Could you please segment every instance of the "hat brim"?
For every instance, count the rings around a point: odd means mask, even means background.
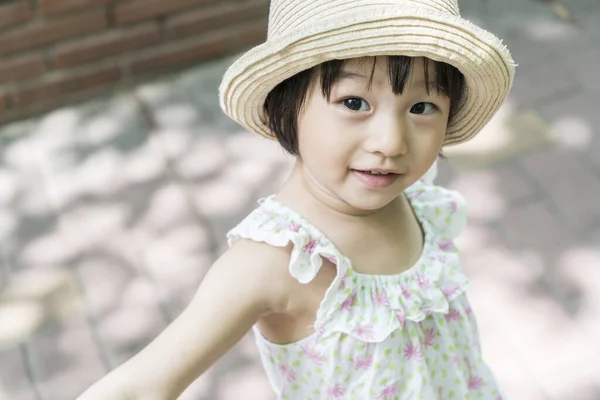
[[[346,59],[370,56],[399,55],[427,58],[454,66],[465,75],[466,90],[462,104],[448,127],[445,144],[457,144],[472,138],[486,125],[504,101],[512,85],[514,74],[514,63],[508,50],[496,36],[462,18],[420,7],[378,6],[369,5],[351,10],[310,24],[308,29],[290,29],[289,33],[280,36],[250,50],[236,61],[226,72],[220,87],[220,101],[223,112],[246,128],[269,138],[274,137],[264,122],[263,106],[269,92],[282,81],[304,70],[334,59]]]

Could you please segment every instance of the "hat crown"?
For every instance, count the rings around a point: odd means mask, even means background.
[[[454,16],[460,16],[457,0],[384,0],[378,1],[366,0],[271,0],[269,20],[269,24],[268,37],[271,38],[295,29],[303,25],[314,21],[331,17],[338,13],[350,10],[354,8],[367,8],[375,6],[389,6],[420,7],[429,9]]]

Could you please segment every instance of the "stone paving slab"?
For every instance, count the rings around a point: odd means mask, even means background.
[[[225,248],[224,234],[254,207],[258,198],[273,192],[287,173],[291,160],[273,143],[246,133],[220,113],[216,96],[221,76],[231,58],[175,74],[137,88],[1,129],[0,138],[0,327],[9,317],[13,335],[0,346],[0,399],[67,400],[144,346],[185,307],[214,258]],[[600,399],[600,220],[597,209],[600,180],[599,86],[596,66],[600,63],[600,3],[595,0],[564,0],[575,16],[575,25],[567,25],[540,1],[508,1],[460,0],[465,16],[504,36],[519,65],[515,89],[497,117],[480,136],[478,146],[450,149],[440,172],[440,182],[463,193],[470,204],[470,224],[458,241],[471,283],[468,293],[478,318],[484,352],[509,398],[535,400]],[[180,397],[186,400],[273,398],[260,365],[252,336],[248,335]],[[48,275],[67,277],[42,291],[38,285],[18,283]],[[40,314],[19,312],[19,318],[7,316],[16,299]],[[66,307],[82,302],[84,309]],[[484,149],[485,158],[473,154]]]

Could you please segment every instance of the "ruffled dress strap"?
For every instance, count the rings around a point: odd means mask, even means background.
[[[426,221],[433,227],[438,238],[444,241],[450,241],[458,236],[466,226],[468,209],[466,201],[462,195],[457,191],[451,190],[435,185],[434,181],[437,175],[437,163],[434,163],[430,170],[419,180],[405,190],[405,193],[417,213],[421,213]]]
[[[272,246],[283,247],[293,244],[289,265],[289,273],[299,282],[305,284],[311,282],[319,272],[324,258],[329,260],[338,266],[338,270],[345,272],[344,265],[341,261],[342,256],[328,238],[303,217],[275,200],[275,195],[259,200],[260,206],[251,213],[227,234],[228,244],[233,245],[238,239],[248,239],[266,243]]]

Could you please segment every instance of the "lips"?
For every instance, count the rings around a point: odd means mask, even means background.
[[[352,171],[359,181],[368,187],[371,188],[379,189],[387,187],[393,184],[400,176],[400,174],[390,172],[386,173],[381,170],[363,171],[359,170],[352,170]]]

